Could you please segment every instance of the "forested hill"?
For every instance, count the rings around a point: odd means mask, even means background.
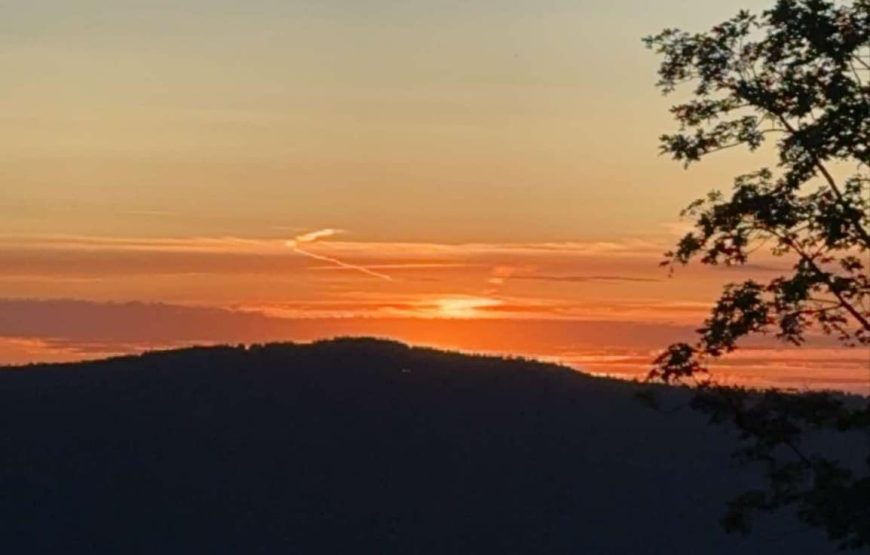
[[[4,553],[485,554],[825,554],[833,551],[821,536],[787,517],[764,521],[757,533],[747,538],[725,536],[717,524],[727,500],[753,483],[753,475],[730,462],[735,440],[688,410],[664,414],[648,409],[634,397],[638,385],[590,377],[552,364],[447,353],[378,340],[345,339],[310,344],[196,348],[86,363],[9,369],[0,372],[0,539]],[[678,406],[686,392],[666,390],[667,403]]]

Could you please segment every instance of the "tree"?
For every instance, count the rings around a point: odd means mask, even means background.
[[[698,334],[697,342],[672,344],[655,362],[649,378],[672,383],[697,382],[692,407],[708,414],[714,422],[735,424],[744,443],[738,454],[743,460],[765,464],[767,487],[745,493],[731,503],[722,524],[730,531],[749,531],[754,513],[792,506],[804,523],[821,528],[844,549],[870,547],[870,402],[831,393],[797,394],[719,387],[709,377],[709,363],[736,349],[747,335],[769,333],[790,344],[801,345],[809,334],[828,334],[847,347],[866,349],[870,346],[870,173],[870,0],[839,2],[823,0],[781,0],[760,15],[743,11],[705,33],[693,34],[670,28],[644,41],[661,59],[658,87],[666,94],[688,87],[689,99],[670,108],[680,130],[661,136],[662,151],[688,166],[724,149],[774,146],[779,163],[737,177],[729,194],[715,191],[689,205],[683,214],[694,219],[693,228],[665,258],[672,269],[696,259],[707,265],[743,265],[762,248],[788,262],[790,270],[766,283],[751,279],[727,285]],[[806,436],[816,430],[840,431],[857,447],[868,446],[866,466],[807,450]]]

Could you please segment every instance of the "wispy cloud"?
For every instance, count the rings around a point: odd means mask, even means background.
[[[322,239],[334,236],[342,232],[340,230],[327,228],[300,235],[286,242],[286,246],[298,254],[317,260],[332,264],[337,267],[343,268],[356,271],[381,279],[388,281],[393,281],[392,276],[377,271],[365,266],[349,263],[339,259],[320,254],[314,253],[301,247],[304,245],[310,245]]]
[[[524,243],[455,243],[359,241],[336,240],[325,242],[321,240],[344,234],[342,230],[327,228],[299,235],[288,241],[282,238],[219,236],[168,237],[98,236],[63,234],[0,235],[0,249],[35,249],[79,251],[99,251],[233,253],[279,254],[290,245],[298,246],[318,242],[321,250],[328,251],[333,257],[387,255],[393,260],[424,257],[441,260],[470,257],[515,256],[547,257],[558,256],[633,258],[640,257],[658,260],[668,244],[630,238],[608,242],[595,241],[585,242],[579,241]]]
[[[344,232],[341,230],[329,228],[323,229],[299,235],[293,239],[288,241],[286,245],[294,247],[300,244],[306,244],[313,243],[321,239],[335,236]]]
[[[486,294],[495,294],[508,282],[514,280],[577,283],[606,282],[651,283],[662,281],[660,278],[625,275],[596,275],[580,275],[568,274],[562,275],[537,273],[535,267],[529,266],[523,266],[497,265],[491,269],[487,283],[490,287],[486,290]]]
[[[314,301],[347,301],[358,306],[340,312],[382,316],[388,313],[419,314],[419,301],[460,296],[499,298],[501,305],[476,309],[475,315],[504,318],[576,318],[629,319],[643,317],[654,321],[703,319],[723,282],[734,279],[734,272],[691,265],[670,280],[658,263],[665,246],[630,238],[605,242],[449,243],[353,240],[336,228],[296,230],[265,237],[117,237],[70,235],[0,235],[0,295],[21,298],[73,297],[100,300],[136,299],[230,306],[286,304],[307,305]],[[365,303],[370,293],[383,293],[380,310]],[[325,307],[313,311],[318,315],[331,310]],[[396,310],[396,303],[411,303]]]
[[[611,275],[591,275],[587,276],[579,275],[515,275],[511,276],[512,279],[527,280],[553,281],[558,282],[655,282],[662,281],[661,279],[653,278]]]
[[[451,263],[447,262],[443,263],[435,262],[421,262],[417,263],[396,263],[374,264],[367,264],[365,267],[372,270],[442,270],[464,268],[484,267],[485,265],[481,264],[461,263]],[[322,271],[336,271],[347,270],[347,268],[340,267],[333,265],[327,266],[315,266],[308,269]]]

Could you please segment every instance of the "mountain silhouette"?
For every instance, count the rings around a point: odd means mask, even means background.
[[[340,339],[315,343],[193,348],[75,364],[33,366],[0,372],[0,541],[5,553],[173,553],[318,554],[322,553],[433,554],[824,554],[834,551],[818,533],[803,529],[789,514],[765,518],[756,535],[725,536],[717,523],[727,500],[759,480],[751,471],[730,462],[736,439],[689,410],[667,414],[648,409],[635,398],[638,384],[591,377],[560,366],[525,360],[463,355],[372,339]],[[659,392],[672,407],[689,398],[686,391],[661,387]]]

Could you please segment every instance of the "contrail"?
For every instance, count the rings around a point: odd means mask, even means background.
[[[353,270],[388,281],[393,281],[392,277],[386,274],[375,271],[366,267],[347,263],[335,258],[313,253],[303,249],[300,245],[311,244],[321,239],[333,236],[341,233],[341,230],[328,228],[300,235],[286,242],[286,246],[301,255],[317,260],[329,263],[342,268]]]

